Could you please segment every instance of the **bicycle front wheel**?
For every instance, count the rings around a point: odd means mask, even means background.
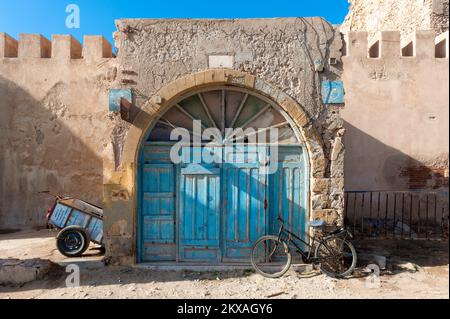
[[[288,246],[285,242],[279,240],[278,236],[264,236],[257,241],[253,246],[251,256],[251,262],[254,269],[260,274],[269,278],[278,278],[283,276],[289,269],[291,265],[291,255]]]
[[[322,273],[334,278],[342,278],[351,274],[355,269],[357,262],[357,255],[354,246],[349,242],[336,236],[332,236],[322,240],[315,250],[315,257],[319,262]]]

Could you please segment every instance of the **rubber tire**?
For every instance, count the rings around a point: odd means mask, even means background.
[[[83,254],[88,248],[90,244],[90,240],[89,236],[84,228],[80,226],[68,226],[60,231],[57,237],[57,241],[56,245],[59,252],[65,256],[70,258],[83,256]],[[78,233],[82,236],[83,240],[83,244],[81,248],[75,252],[65,251],[62,245],[62,243],[65,237],[69,232],[74,232]]]
[[[351,265],[349,269],[343,273],[339,274],[331,273],[325,270],[320,267],[321,272],[326,275],[333,278],[344,278],[352,274],[357,264],[357,255],[356,250],[353,245],[353,244],[348,241],[336,236],[332,236],[327,238],[326,238],[322,241],[326,241],[330,239],[337,238],[343,241],[350,249],[353,255],[353,260]],[[315,259],[320,260],[318,255],[321,247],[324,244],[320,243],[316,248],[315,253]]]
[[[291,267],[292,257],[288,247],[286,243],[282,241],[285,251],[287,251],[287,263],[285,267],[283,270],[277,273],[273,274],[269,274],[265,273],[258,269],[255,262],[254,257],[254,252],[259,243],[265,240],[270,239],[277,241],[279,241],[277,236],[272,236],[268,235],[270,236],[264,236],[257,240],[253,246],[252,248],[251,257],[251,262],[253,267],[256,272],[263,276],[267,278],[279,278],[283,276],[289,269]]]

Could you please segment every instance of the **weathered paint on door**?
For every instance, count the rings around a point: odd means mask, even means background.
[[[223,178],[224,182],[223,193],[223,218],[224,224],[223,257],[223,261],[248,261],[250,256],[251,248],[255,241],[266,233],[266,208],[267,199],[266,195],[267,187],[267,176],[263,171],[267,153],[266,147],[257,147],[245,146],[231,149],[230,155],[234,156],[233,160],[228,159],[223,168]]]
[[[169,147],[151,146],[144,149],[144,162],[142,166],[142,175],[141,208],[140,221],[141,225],[140,236],[142,244],[140,245],[141,255],[141,261],[174,261],[176,258],[175,215],[176,211],[175,198],[176,167],[170,163],[169,152]]]
[[[216,168],[196,167],[189,165],[181,170],[179,196],[180,196],[179,227],[179,257],[180,261],[213,261],[218,262],[220,259],[220,250],[219,246],[220,236],[220,169]]]
[[[181,165],[179,189],[179,220],[178,224],[179,242],[179,261],[193,261],[202,262],[206,261],[215,262],[220,262],[220,199],[220,168],[215,164],[209,164],[202,161],[203,147],[191,147],[187,148],[183,148],[182,152],[184,161]]]
[[[199,263],[248,262],[252,245],[260,236],[277,233],[279,225],[277,218],[281,214],[290,230],[304,238],[308,216],[308,163],[298,132],[288,114],[266,97],[243,89],[228,86],[202,89],[182,97],[163,113],[148,133],[139,168],[138,249],[138,261],[174,261]],[[170,161],[170,150],[176,141],[172,140],[174,129],[184,129],[183,138],[186,147],[181,147],[182,163]],[[278,169],[275,173],[267,174],[274,166]],[[270,147],[278,144],[278,152]]]
[[[278,147],[278,160],[277,162],[278,168],[275,174],[270,175],[269,180],[270,189],[269,196],[270,207],[269,220],[269,233],[276,234],[279,230],[278,216],[280,216],[285,220],[285,225],[292,232],[301,238],[306,240],[307,223],[309,218],[307,213],[308,201],[307,195],[306,164],[304,160],[303,151],[302,147]]]
[[[144,151],[144,162],[142,166],[142,202],[140,222],[140,238],[139,246],[141,262],[157,261],[206,262],[212,263],[229,262],[248,262],[252,244],[260,237],[266,234],[276,234],[279,226],[277,218],[280,214],[291,231],[305,238],[308,218],[307,209],[308,202],[305,158],[301,147],[279,147],[277,156],[274,160],[277,166],[276,173],[265,175],[268,162],[269,148],[246,146],[239,149],[232,149],[233,159],[221,164],[196,163],[175,165],[170,163],[170,146],[153,146],[149,144]],[[191,156],[201,153],[203,148],[190,148]],[[223,157],[227,158],[230,149],[219,148]]]

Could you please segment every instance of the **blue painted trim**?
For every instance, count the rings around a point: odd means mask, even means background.
[[[109,111],[112,112],[120,112],[121,106],[121,99],[124,99],[131,103],[132,103],[132,90],[130,89],[111,89],[109,92]]]
[[[143,187],[142,183],[143,177],[144,152],[144,147],[142,147],[139,156],[139,162],[137,166],[137,186],[138,194],[137,198],[138,202],[137,209],[138,209],[137,214],[137,226],[136,224],[137,230],[137,246],[136,244],[137,250],[137,262],[140,263],[142,262],[142,254],[143,250],[142,243],[143,245],[142,236],[143,220],[142,216],[143,210],[142,204],[143,198],[143,190],[142,192]]]
[[[328,104],[342,104],[345,102],[344,97],[345,97],[344,86],[342,81],[323,81],[322,84],[322,95],[323,103]]]
[[[187,168],[182,168],[181,171],[181,175],[218,175],[220,169],[218,168],[211,168],[198,164],[191,164],[186,167]]]

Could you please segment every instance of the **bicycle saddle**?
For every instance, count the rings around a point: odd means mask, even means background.
[[[313,221],[309,222],[309,226],[315,228],[317,228],[325,226],[325,221],[323,220],[315,220],[317,221]]]

